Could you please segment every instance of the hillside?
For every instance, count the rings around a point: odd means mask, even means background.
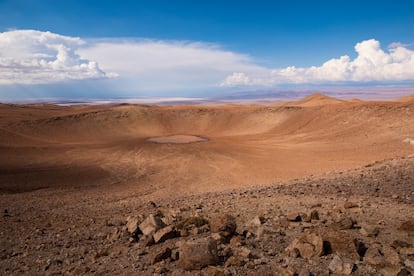
[[[149,106],[128,104],[92,106],[18,105],[0,105],[0,205],[3,215],[0,225],[0,275],[69,274],[206,275],[391,275],[409,275],[414,272],[413,247],[414,201],[414,101],[343,101],[317,94],[296,102],[271,105]]]

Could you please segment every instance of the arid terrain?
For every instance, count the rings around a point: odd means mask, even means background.
[[[110,105],[22,105],[0,104],[0,207],[2,212],[0,236],[0,275],[58,275],[62,274],[159,275],[410,275],[414,274],[414,95],[393,101],[338,100],[317,93],[299,101],[265,105],[210,105],[149,106],[132,104]]]

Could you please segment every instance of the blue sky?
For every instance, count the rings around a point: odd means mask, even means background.
[[[0,0],[0,98],[39,97],[206,96],[241,90],[274,89],[331,85],[410,85],[414,80],[414,1],[386,1],[378,0],[352,1],[266,1],[262,0],[192,1],[183,0],[169,1],[98,1]]]

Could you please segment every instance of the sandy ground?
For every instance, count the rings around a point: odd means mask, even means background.
[[[168,136],[152,137],[148,138],[147,141],[160,144],[185,144],[208,141],[208,139],[203,137],[201,137],[194,135],[170,135],[172,136]]]
[[[102,222],[116,217],[122,222],[135,211],[141,210],[147,201],[168,202],[173,207],[179,197],[191,202],[193,196],[203,197],[209,193],[217,193],[227,198],[231,190],[248,190],[271,185],[291,187],[288,181],[299,179],[306,184],[307,177],[322,179],[329,173],[343,173],[384,160],[404,160],[414,152],[414,146],[410,142],[414,137],[414,103],[411,96],[395,102],[340,101],[321,95],[314,95],[300,101],[264,106],[257,105],[181,106],[162,107],[135,105],[95,106],[11,105],[0,105],[0,209],[14,218],[5,215],[2,221],[1,239],[3,251],[1,268],[3,274],[44,274],[47,261],[55,254],[72,254],[65,250],[75,245],[77,255],[81,245],[94,247],[98,241],[92,236],[107,235],[106,228],[99,228]],[[395,194],[399,199],[409,197],[400,203],[395,200],[386,204],[391,213],[405,212],[398,219],[398,223],[414,212],[411,191],[407,188],[403,191],[394,187],[384,198]],[[331,206],[336,200],[344,201],[350,196],[356,196],[356,200],[373,200],[377,195],[365,196],[366,190],[358,190],[358,196],[351,192],[349,196],[323,190],[321,197]],[[412,162],[403,161],[401,176],[396,175],[388,181],[406,183],[412,175]],[[297,197],[294,189],[282,197],[275,196],[274,200],[291,200]],[[121,267],[100,271],[123,274]],[[161,143],[148,142],[149,137],[162,138]],[[75,266],[83,265],[77,261],[67,267],[67,272]],[[193,143],[199,137],[206,137],[208,141]],[[305,195],[315,198],[316,189]],[[85,235],[85,227],[90,230],[90,240]],[[30,239],[33,232],[42,237]],[[41,244],[49,244],[44,252]],[[339,180],[338,185],[351,181]],[[399,171],[399,163],[392,168]],[[67,239],[61,239],[62,235],[68,235]],[[135,271],[129,264],[129,272]]]

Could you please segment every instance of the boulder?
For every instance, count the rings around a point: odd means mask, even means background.
[[[310,213],[310,216],[311,220],[318,220],[320,219],[319,214],[320,213],[316,210],[312,210]]]
[[[395,266],[399,264],[400,260],[398,253],[392,248],[388,246],[384,246],[380,244],[373,244],[375,245],[370,246],[367,251],[364,257],[364,263],[372,265],[381,266]]]
[[[361,235],[365,236],[366,237],[376,237],[379,233],[380,232],[379,228],[373,225],[371,225],[365,224],[364,226],[363,224],[360,230]]]
[[[400,248],[399,253],[403,255],[414,255],[414,247],[403,247],[405,248]]]
[[[213,266],[209,266],[202,272],[202,276],[226,276],[226,275],[223,270],[217,267]]]
[[[407,232],[414,232],[414,220],[410,220],[408,221],[407,221],[401,224],[399,228],[397,229],[399,230]]]
[[[151,214],[139,225],[139,229],[141,230],[144,235],[148,236],[153,234],[153,233],[166,226],[163,222],[160,217],[156,216],[155,216]]]
[[[152,260],[152,264],[154,264],[161,261],[171,257],[171,252],[172,252],[170,248],[169,247],[165,247],[155,253]]]
[[[344,208],[347,209],[356,208],[360,206],[358,204],[353,202],[347,201],[346,203],[345,201]]]
[[[218,261],[217,245],[215,241],[211,238],[200,238],[187,241],[182,243],[180,247],[180,255],[179,259],[178,266],[186,270],[198,270],[210,265],[216,265]]]
[[[220,233],[223,237],[228,237],[232,236],[235,232],[237,225],[236,226],[236,221],[234,217],[228,214],[224,214],[226,215],[218,215],[211,218],[209,222],[211,232],[216,233]]]
[[[353,271],[355,267],[355,264],[353,260],[337,255],[335,255],[335,256],[328,266],[329,270],[337,275],[350,275]]]
[[[178,222],[175,227],[180,230],[184,230],[188,231],[194,228],[198,228],[208,224],[209,222],[208,220],[202,217],[189,217]]]
[[[309,259],[313,257],[318,257],[324,255],[324,252],[323,241],[322,237],[314,233],[305,233],[303,236],[298,239],[295,239],[290,246],[286,249],[292,256],[299,254],[302,258]]]
[[[127,220],[126,225],[128,233],[134,235],[139,231],[139,227],[140,219],[137,217],[128,217]]]
[[[404,265],[408,268],[414,271],[414,261],[408,259],[404,261]]]
[[[176,237],[176,233],[172,227],[171,226],[167,226],[157,231],[153,234],[153,238],[155,243],[159,243],[163,242],[168,239],[170,239]]]
[[[251,250],[246,247],[236,247],[234,251],[234,255],[239,256],[246,259],[247,258],[251,258],[252,256]]]
[[[292,212],[294,213],[289,213],[287,216],[287,220],[290,221],[294,222],[298,222],[302,220],[300,213],[296,212]]]
[[[324,243],[324,249],[326,254],[335,253],[341,256],[357,261],[360,259],[360,254],[363,254],[363,244],[359,244],[357,247],[356,241],[352,235],[352,234],[345,231],[337,231],[327,228],[319,231]]]
[[[332,229],[339,230],[345,230],[352,229],[354,225],[354,221],[350,218],[345,216],[343,217],[341,217],[341,218],[330,225]]]

